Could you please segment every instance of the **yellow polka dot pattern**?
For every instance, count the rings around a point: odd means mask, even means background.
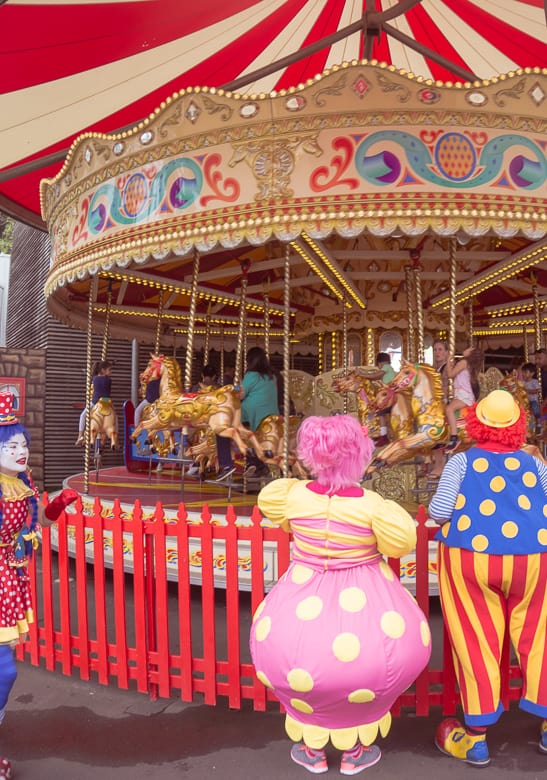
[[[404,619],[398,612],[391,610],[384,613],[381,618],[380,624],[383,632],[391,638],[396,639],[400,638],[404,634],[406,627]]]
[[[431,633],[429,625],[426,621],[421,621],[420,626],[420,633],[422,641],[424,647],[428,647],[431,643]]]
[[[290,701],[291,706],[298,711],[306,714],[310,714],[314,711],[312,706],[306,702],[300,699],[292,698]]]
[[[487,537],[481,534],[479,534],[472,538],[472,546],[475,551],[480,552],[484,552],[488,546],[488,541]]]
[[[513,457],[508,456],[510,457],[505,458],[504,464],[507,470],[511,471],[515,471],[516,470],[520,467],[520,463],[518,459]]]
[[[253,616],[253,622],[254,622],[259,618],[263,611],[265,607],[265,601],[263,600],[259,605],[256,610]]]
[[[503,535],[507,538],[515,538],[518,533],[518,525],[512,521],[508,521],[503,524],[501,530]]]
[[[373,701],[376,697],[374,692],[369,689],[357,689],[348,694],[348,701],[352,703],[365,703]]]
[[[339,595],[339,604],[342,610],[349,612],[359,612],[364,608],[367,602],[366,594],[364,592],[361,588],[351,587],[341,591]]]
[[[473,469],[479,473],[483,473],[487,471],[489,467],[488,461],[484,458],[476,458],[473,463]]]
[[[256,639],[260,642],[265,640],[269,634],[271,630],[271,618],[267,616],[262,618],[257,622],[255,632]]]
[[[268,688],[273,689],[273,686],[266,675],[261,671],[257,671],[256,674],[257,678],[262,682],[262,684]]]
[[[349,632],[345,632],[338,635],[334,640],[332,644],[332,651],[335,657],[340,661],[346,663],[354,660],[360,655],[360,643],[359,638],[354,634]]]
[[[534,487],[537,483],[537,478],[535,474],[531,472],[524,472],[522,479],[523,484],[527,487]]]
[[[494,492],[500,492],[504,490],[506,486],[506,482],[504,478],[499,475],[492,478],[490,482],[490,489]]]
[[[305,621],[310,621],[315,619],[320,615],[323,608],[323,602],[318,596],[310,596],[299,603],[296,608],[296,614],[299,619]]]
[[[294,691],[303,693],[311,691],[314,686],[312,675],[306,670],[300,668],[296,668],[289,671],[287,675],[287,680],[290,687]]]
[[[304,584],[310,580],[313,575],[313,569],[310,568],[301,564],[296,564],[292,570],[291,578],[293,583],[299,585]]]
[[[525,495],[520,495],[518,498],[518,506],[525,510],[529,510],[531,507],[531,503],[529,498]]]
[[[543,545],[547,546],[547,529],[544,529],[544,528],[539,530],[537,535],[538,541],[541,545]]]
[[[465,506],[466,500],[465,496],[463,494],[459,493],[457,496],[455,504],[455,509],[461,509]]]
[[[459,531],[464,531],[468,529],[471,525],[471,518],[467,515],[463,515],[458,519],[457,523],[457,527]]]
[[[494,501],[490,499],[486,499],[480,503],[479,507],[479,511],[482,515],[486,516],[490,516],[494,514],[496,510],[496,505]]]

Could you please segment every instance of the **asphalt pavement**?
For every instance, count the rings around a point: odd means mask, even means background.
[[[283,716],[273,708],[265,713],[253,712],[248,702],[242,710],[230,710],[222,698],[216,708],[197,702],[187,704],[174,699],[152,701],[146,696],[133,691],[124,691],[33,667],[26,663],[18,663],[19,676],[11,695],[5,720],[0,729],[0,753],[12,761],[15,780],[111,780],[209,780],[216,777],[228,780],[304,780],[311,776],[306,770],[293,764],[289,757],[290,741],[284,735]],[[442,716],[437,711],[425,719],[406,713],[395,719],[388,738],[378,742],[383,752],[382,762],[358,775],[375,780],[413,780],[420,778],[456,780],[479,777],[483,780],[544,780],[547,776],[547,757],[537,751],[539,721],[514,705],[488,733],[492,763],[488,768],[476,769],[439,754],[433,743],[435,729]],[[339,753],[328,747],[330,769],[325,778],[339,776]]]

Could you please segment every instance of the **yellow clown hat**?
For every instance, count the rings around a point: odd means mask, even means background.
[[[516,423],[520,416],[520,407],[511,394],[507,391],[498,389],[491,392],[484,398],[476,404],[476,415],[479,421],[488,426],[494,428],[506,428]]]

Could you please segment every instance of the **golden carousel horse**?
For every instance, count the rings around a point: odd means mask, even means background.
[[[263,419],[254,433],[260,445],[263,455],[259,456],[266,465],[275,467],[282,471],[284,470],[284,418],[280,415],[270,415]],[[185,455],[195,461],[198,465],[201,473],[218,467],[218,461],[215,437],[208,430],[196,444],[192,445],[185,450]],[[302,419],[301,417],[292,415],[289,419],[289,468],[292,473],[302,477],[307,476],[306,472],[297,459],[296,452],[296,435]]]
[[[146,413],[131,435],[132,440],[136,440],[142,431],[146,431],[148,438],[161,431],[175,431],[187,426],[199,428],[209,427],[214,434],[233,439],[242,454],[250,447],[262,458],[262,449],[254,433],[243,426],[241,422],[241,407],[239,395],[232,384],[198,393],[183,394],[180,367],[177,361],[173,358],[151,353],[150,361],[142,376],[143,381],[149,381],[153,378],[160,377],[160,398],[145,409]]]
[[[376,409],[380,412],[391,407],[391,423],[394,434],[397,438],[374,454],[373,468],[384,465],[391,465],[411,458],[417,455],[429,454],[434,446],[446,441],[448,430],[446,418],[441,376],[434,368],[426,364],[414,364],[403,360],[401,369],[391,382],[381,389],[375,400]]]
[[[380,437],[380,418],[374,401],[384,384],[379,380],[372,380],[366,375],[372,373],[377,374],[379,370],[374,367],[369,368],[355,368],[346,375],[335,376],[332,383],[333,389],[339,393],[352,392],[356,397],[358,419],[362,425],[367,425],[369,436],[374,439]]]
[[[110,440],[111,449],[115,449],[117,445],[117,417],[110,398],[100,398],[97,402],[91,409],[90,416],[90,443],[93,448],[97,439],[100,439],[101,446],[104,446],[108,437]]]

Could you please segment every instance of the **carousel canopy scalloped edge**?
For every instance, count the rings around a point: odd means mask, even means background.
[[[545,196],[547,127],[543,104],[547,97],[547,69],[525,68],[494,79],[460,84],[433,82],[384,64],[357,61],[337,66],[296,87],[267,95],[239,95],[212,88],[189,88],[167,99],[151,116],[132,129],[113,135],[87,133],[76,138],[57,177],[42,181],[40,189],[42,214],[48,223],[52,244],[52,262],[45,295],[68,282],[171,253],[183,257],[195,248],[204,254],[222,248],[266,244],[272,237],[288,243],[304,232],[320,240],[334,231],[349,238],[365,232],[387,237],[397,230],[417,237],[428,230],[446,237],[461,231],[478,238],[490,232],[504,238],[519,234],[537,242],[547,234],[547,200]]]

